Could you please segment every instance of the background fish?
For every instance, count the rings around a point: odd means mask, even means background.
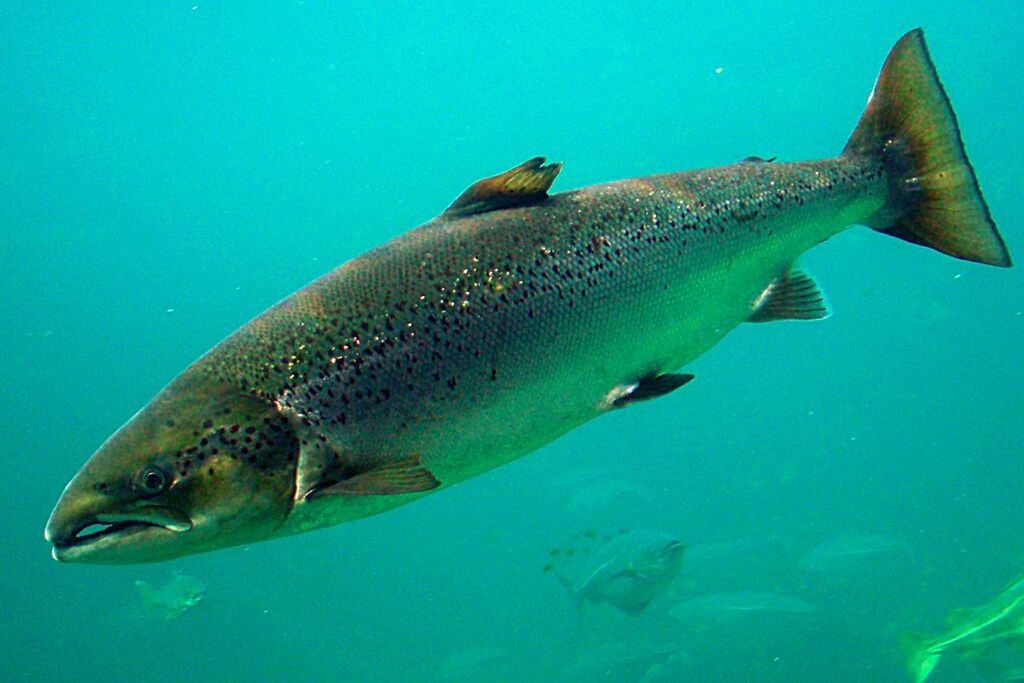
[[[909,652],[908,665],[913,680],[917,683],[927,680],[944,654],[954,652],[984,658],[985,651],[1008,645],[1019,648],[1024,646],[1024,578],[1019,578],[991,601],[979,607],[955,610],[948,615],[949,628],[944,634],[933,638],[911,634],[904,638],[904,647]]]
[[[897,539],[878,534],[851,534],[827,540],[817,545],[799,560],[799,566],[806,571],[825,572],[846,569],[877,556],[895,551],[901,544]]]
[[[738,591],[698,596],[682,601],[671,608],[670,614],[679,621],[690,622],[701,619],[731,620],[758,613],[792,613],[796,614],[814,612],[815,606],[797,597],[770,592],[746,591]]]
[[[176,574],[169,582],[158,588],[142,580],[135,581],[135,585],[138,590],[145,610],[151,616],[167,619],[175,619],[201,602],[206,593],[206,587],[198,578],[183,574]]]
[[[579,608],[586,602],[600,603],[605,602],[628,614],[640,614],[653,599],[666,590],[677,575],[682,565],[685,547],[681,540],[667,533],[643,530],[631,530],[607,542],[591,557],[586,560],[575,581],[560,577],[575,599]]]

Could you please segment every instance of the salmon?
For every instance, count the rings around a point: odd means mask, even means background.
[[[829,313],[818,285],[794,264],[810,248],[857,224],[970,262],[1006,267],[1012,264],[964,151],[955,116],[934,68],[921,31],[915,29],[893,47],[858,125],[837,158],[787,164],[754,157],[729,166],[631,179],[549,194],[561,166],[538,157],[472,185],[435,219],[339,267],[255,318],[188,368],[100,447],[66,488],[45,531],[57,560],[112,563],[154,561],[311,530],[383,512],[513,461],[602,414],[674,392],[694,377],[682,370],[743,322],[822,319]]]

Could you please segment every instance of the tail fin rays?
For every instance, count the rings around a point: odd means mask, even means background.
[[[925,246],[961,259],[1003,267],[1011,266],[1010,255],[993,221],[964,148],[955,115],[933,65],[921,29],[915,29],[904,36],[890,52],[864,112],[845,149],[844,154],[879,158],[890,181],[889,200],[886,207],[866,222],[870,227],[903,240]]]

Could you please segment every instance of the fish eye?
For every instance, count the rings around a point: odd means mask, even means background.
[[[150,466],[142,470],[138,478],[139,487],[147,494],[154,495],[163,491],[169,483],[169,479],[164,471],[158,467]]]

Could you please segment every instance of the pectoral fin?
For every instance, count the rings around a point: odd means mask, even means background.
[[[668,394],[686,384],[695,377],[691,374],[677,374],[667,373],[659,375],[652,375],[641,379],[635,384],[628,387],[618,396],[611,400],[611,406],[615,408],[621,408],[639,401],[647,400]]]
[[[421,465],[419,456],[414,456],[406,459],[386,464],[350,477],[338,483],[313,489],[305,495],[307,500],[334,495],[394,495],[429,491],[439,486],[440,482],[427,468]]]

